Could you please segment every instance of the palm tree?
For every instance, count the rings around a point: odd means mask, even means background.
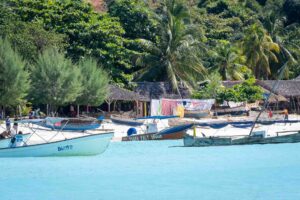
[[[256,78],[264,78],[268,79],[271,75],[270,62],[278,62],[278,58],[277,55],[280,51],[280,47],[277,43],[273,42],[272,38],[266,32],[263,27],[257,24],[254,24],[247,29],[245,35],[244,39],[242,41],[242,46],[244,53],[246,56],[247,64],[252,70]]]
[[[285,26],[286,20],[286,18],[277,10],[273,10],[268,13],[267,13],[265,18],[264,21],[264,26],[269,33],[273,40],[275,42],[279,45],[280,49],[280,52],[278,56],[279,60],[279,64],[278,67],[279,67],[286,63],[289,65],[285,69],[285,78],[289,78],[289,68],[298,63],[297,59],[298,60],[300,56],[300,52],[299,39],[300,28],[299,24],[295,23]],[[277,68],[273,69],[277,71],[279,69]]]
[[[199,31],[196,31],[197,27],[189,22],[189,11],[182,1],[178,0],[163,0],[162,5],[161,3],[162,8],[160,16],[160,30],[158,42],[154,43],[148,40],[140,39],[140,43],[147,53],[141,54],[136,61],[137,65],[142,66],[142,69],[138,71],[138,79],[156,81],[169,81],[174,89],[179,93],[178,86],[178,81],[185,83],[187,87],[193,86],[196,81],[200,79],[203,79],[206,74],[206,70],[202,64],[201,55],[201,51],[199,51],[205,47],[199,39]]]
[[[230,42],[225,40],[220,40],[215,52],[214,53],[214,60],[215,64],[219,71],[220,75],[221,75],[223,80],[244,80],[244,76],[245,70],[248,67],[244,65],[245,61],[245,56],[242,56],[237,47],[230,44]]]

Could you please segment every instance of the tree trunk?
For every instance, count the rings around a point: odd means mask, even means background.
[[[46,107],[46,115],[49,116],[49,104],[47,104]]]
[[[116,107],[116,105],[117,101],[114,101],[113,107],[113,111],[115,111]]]
[[[79,114],[80,108],[79,110],[80,106],[81,105],[77,104],[77,116],[79,119]]]

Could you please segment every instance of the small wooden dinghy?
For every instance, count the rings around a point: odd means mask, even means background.
[[[122,137],[122,141],[134,141],[153,140],[165,140],[178,139],[182,139],[186,131],[187,130],[191,128],[194,124],[189,124],[185,125],[181,125],[168,128],[162,130],[158,132],[153,132],[142,134],[137,134],[124,137]]]
[[[52,142],[32,145],[27,145],[16,147],[6,148],[0,149],[0,157],[34,157],[57,156],[85,156],[96,155],[104,152],[107,148],[114,133],[110,132],[108,133],[94,134],[86,136],[77,137],[75,138]]]
[[[184,117],[187,118],[197,118],[195,119],[205,118],[210,116],[210,111],[195,111],[185,110],[184,113]]]
[[[143,119],[128,118],[120,116],[115,115],[111,115],[111,117],[110,117],[113,123],[118,124],[130,126],[140,126],[144,124],[145,120]]]

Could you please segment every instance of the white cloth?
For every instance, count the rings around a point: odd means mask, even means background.
[[[16,129],[12,128],[14,129],[11,129],[10,133],[11,137],[15,137],[17,134]]]
[[[160,100],[152,99],[151,102],[151,116],[156,116],[161,115],[161,102]]]

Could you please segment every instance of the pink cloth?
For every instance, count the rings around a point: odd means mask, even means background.
[[[178,103],[177,100],[166,99],[162,99],[162,115],[173,115],[173,110],[176,109]]]

